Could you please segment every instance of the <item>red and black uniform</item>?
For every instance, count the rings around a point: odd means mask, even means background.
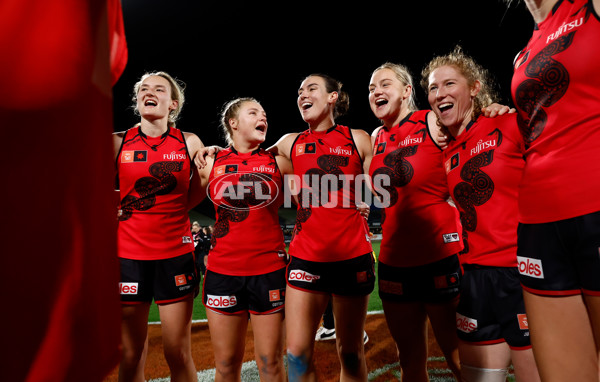
[[[457,332],[460,339],[473,343],[484,344],[507,342],[512,348],[521,349],[530,347],[529,333],[517,265],[518,187],[522,176],[524,143],[517,124],[515,113],[493,118],[480,117],[468,125],[463,133],[456,138],[443,153],[445,170],[451,195],[459,211],[463,230],[464,249],[460,257],[464,270],[460,291],[460,299],[457,309]]]
[[[362,296],[370,294],[374,288],[375,277],[372,250],[367,223],[357,210],[356,205],[361,197],[356,188],[360,184],[363,173],[363,162],[353,138],[351,129],[345,126],[336,125],[325,131],[314,131],[309,129],[299,134],[294,142],[290,156],[299,184],[297,219],[290,248],[291,260],[287,269],[287,284],[294,288],[312,292],[351,296]]]
[[[379,195],[384,206],[384,218],[382,224],[382,239],[379,257],[380,262],[395,267],[408,267],[426,265],[459,253],[463,247],[460,237],[460,225],[458,211],[448,203],[449,194],[446,178],[442,164],[442,152],[430,135],[427,123],[427,111],[417,111],[408,116],[396,126],[389,129],[381,126],[374,143],[374,154],[370,167],[370,172],[375,192]]]
[[[578,294],[583,290],[595,294],[600,293],[600,262],[597,249],[600,243],[600,209],[600,163],[597,159],[600,139],[600,74],[597,64],[600,60],[600,50],[591,48],[600,44],[600,19],[591,0],[559,0],[543,22],[537,24],[527,45],[515,58],[512,85],[512,94],[518,113],[520,129],[526,143],[524,176],[519,190],[520,225],[519,230],[519,264],[524,287],[533,293],[552,294]]]
[[[600,44],[600,20],[594,11],[592,1],[582,0],[564,1],[560,0],[544,21],[537,25],[529,42],[515,59],[512,87],[513,98],[519,114],[519,125],[527,146],[525,154],[526,163],[523,181],[519,191],[520,199],[520,222],[525,223],[540,223],[560,220],[600,211],[600,175],[600,163],[597,159],[600,139],[600,72],[597,67],[600,60],[600,50],[591,48]]]
[[[516,267],[516,253],[517,245],[516,238],[518,222],[518,189],[524,165],[523,154],[523,140],[519,132],[515,114],[492,118],[479,117],[474,123],[469,124],[464,132],[455,139],[443,153],[444,163],[450,193],[459,211],[463,230],[464,249],[461,253],[460,259],[462,264],[505,267]]]
[[[203,291],[203,302],[206,308],[224,314],[235,314],[246,311],[255,314],[266,314],[280,311],[284,308],[286,255],[283,233],[279,223],[278,211],[283,201],[283,179],[273,154],[261,149],[246,153],[240,153],[231,147],[217,153],[209,178],[209,196],[215,206],[217,219],[213,231]]]
[[[232,147],[218,152],[209,179],[209,196],[216,209],[216,221],[212,235],[212,248],[208,257],[207,270],[227,275],[246,276],[266,273],[285,267],[285,258],[283,254],[285,249],[283,234],[279,223],[278,210],[283,201],[283,180],[273,154],[260,149],[247,153],[239,153]]]
[[[194,249],[188,212],[188,195],[191,173],[191,160],[182,131],[172,127],[159,137],[148,137],[142,132],[140,127],[134,127],[126,132],[117,158],[118,178],[121,200],[119,214],[118,239],[119,257],[138,260],[156,260],[172,258],[187,253],[193,253]]]
[[[363,164],[349,127],[337,125],[325,131],[320,132],[309,130],[299,133],[293,145],[290,157],[293,163],[294,173],[301,181],[296,223],[289,251],[291,256],[315,262],[333,262],[347,260],[372,252],[366,221],[356,209],[356,202],[355,182],[358,175],[363,174]]]
[[[100,382],[117,366],[120,358],[121,305],[115,295],[118,273],[114,195],[110,188],[114,180],[114,168],[108,164],[115,158],[112,145],[114,99],[111,89],[127,64],[127,52],[120,0],[47,1],[43,0],[26,1],[2,1],[0,16],[0,38],[4,59],[0,60],[0,71],[3,75],[3,89],[10,89],[10,97],[4,97],[0,111],[3,126],[20,126],[10,131],[11,140],[27,144],[5,144],[3,150],[5,180],[0,199],[4,201],[2,211],[2,302],[12,313],[3,315],[3,326],[7,327],[2,336],[3,347],[16,355],[2,365],[2,379],[6,381],[34,381],[51,380]],[[33,217],[45,226],[36,233],[36,239],[49,245],[42,250],[32,242],[31,225]],[[34,303],[31,298],[41,293],[44,297]],[[36,156],[23,155],[24,151],[35,152]]]

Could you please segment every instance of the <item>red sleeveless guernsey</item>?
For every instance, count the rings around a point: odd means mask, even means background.
[[[374,146],[374,154],[370,167],[370,172],[375,192],[379,195],[384,207],[382,219],[382,239],[379,257],[380,261],[388,265],[399,267],[410,267],[428,264],[458,253],[462,250],[463,246],[460,236],[460,224],[458,210],[448,202],[449,196],[446,178],[442,164],[442,152],[430,135],[427,123],[427,111],[417,111],[408,116],[396,126],[389,129],[382,127],[377,134]]]
[[[170,258],[194,251],[187,205],[191,171],[191,161],[182,131],[171,127],[160,137],[147,137],[138,126],[126,131],[117,159],[118,179],[121,200],[119,214],[118,239],[119,257],[140,260],[154,260]]]
[[[372,252],[367,223],[356,209],[356,194],[355,189],[357,177],[363,173],[363,165],[350,130],[347,126],[337,125],[326,131],[316,132],[309,129],[299,134],[292,146],[291,157],[295,174],[300,183],[296,185],[300,192],[296,223],[290,249],[290,255],[309,261],[322,262],[335,262],[351,259]]]
[[[557,1],[552,11],[544,21],[537,25],[529,42],[515,59],[512,83],[512,94],[519,116],[519,126],[526,142],[525,165],[523,181],[519,191],[520,221],[524,223],[539,223],[555,221],[600,211],[600,162],[598,158],[600,135],[600,48],[600,23],[598,14],[594,13],[592,1],[583,0]]]
[[[518,187],[521,179],[524,162],[523,158],[524,144],[517,125],[515,113],[491,118],[479,117],[475,123],[470,124],[464,132],[443,152],[445,169],[451,194],[459,211],[463,229],[463,239],[465,246],[460,258],[462,264],[474,264],[487,266],[510,267],[517,266],[516,258],[518,215]]]
[[[283,182],[273,154],[261,149],[246,153],[240,153],[231,147],[217,153],[209,179],[209,196],[215,206],[217,218],[212,236],[212,248],[209,253],[207,269],[217,273],[236,276],[248,276],[268,273],[285,267],[285,248],[282,230],[279,224],[278,210],[283,200]]]

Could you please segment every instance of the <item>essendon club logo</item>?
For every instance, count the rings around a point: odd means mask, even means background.
[[[460,162],[459,159],[459,153],[456,153],[449,159],[445,162],[445,169],[447,175],[451,170],[452,170],[458,167]]]
[[[272,302],[278,301],[282,299],[283,291],[277,289],[275,290],[269,290],[269,301]]]
[[[175,285],[178,286],[186,285],[187,283],[187,279],[185,275],[183,274],[178,275],[174,276],[175,280]]]
[[[522,330],[528,330],[528,322],[526,314],[517,314],[517,319],[519,324],[519,328]]]
[[[295,151],[297,156],[305,154],[315,154],[316,152],[316,143],[312,142],[313,143],[298,144]]]
[[[121,156],[121,163],[143,162],[147,162],[147,151],[143,150],[138,150],[134,151],[122,151]]]
[[[381,142],[383,143],[379,143],[376,147],[374,155],[384,154],[386,148],[387,142]]]
[[[229,165],[224,165],[215,167],[214,172],[214,176],[217,177],[225,174],[232,173],[237,173],[238,171],[238,165],[236,164],[227,164]]]
[[[443,289],[456,286],[458,285],[459,281],[458,273],[454,273],[447,275],[435,276],[434,279],[434,284],[436,289]]]
[[[403,284],[399,282],[395,282],[383,280],[379,280],[379,290],[385,293],[399,295],[403,295]]]

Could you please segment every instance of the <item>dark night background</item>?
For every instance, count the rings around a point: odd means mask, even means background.
[[[128,66],[114,89],[114,107],[115,131],[125,130],[140,120],[133,115],[131,97],[134,83],[147,71],[164,70],[186,84],[186,101],[178,126],[181,130],[196,133],[206,145],[225,145],[218,123],[221,108],[227,101],[240,96],[250,96],[258,99],[267,112],[269,127],[265,148],[276,142],[284,133],[301,131],[307,128],[296,107],[297,89],[307,75],[316,72],[325,73],[341,81],[350,96],[350,113],[337,121],[353,128],[363,129],[370,133],[379,125],[368,104],[368,86],[372,70],[387,61],[405,64],[413,74],[418,105],[422,109],[430,108],[419,82],[421,70],[434,55],[445,54],[458,44],[494,75],[501,103],[512,105],[510,97],[510,81],[513,57],[526,45],[535,24],[522,2],[507,7],[502,0],[454,1],[438,1],[354,2],[323,1],[319,2],[242,2],[183,0],[122,0],[124,22],[129,54]]]

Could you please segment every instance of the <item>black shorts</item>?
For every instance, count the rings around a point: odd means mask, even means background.
[[[464,274],[461,282],[460,297],[456,316],[458,337],[462,340],[473,343],[484,345],[505,342],[513,349],[525,349],[531,347],[527,319],[517,267],[486,267],[474,265],[464,265]]]
[[[296,289],[312,292],[323,293],[344,296],[365,296],[370,294],[374,290],[375,280],[374,262],[373,253],[369,253],[352,259],[335,262],[316,262],[300,259],[292,256],[290,262],[287,267],[287,284]]]
[[[285,267],[273,272],[252,276],[230,276],[217,273],[207,270],[204,280],[203,295],[203,304],[207,309],[224,314],[236,314],[242,312],[248,312],[252,314],[269,314],[283,309],[285,304]]]
[[[520,279],[524,289],[532,293],[544,295],[557,296],[577,295],[583,293],[594,295],[600,295],[600,211],[594,213],[550,223],[532,224],[519,224],[518,233],[518,258]]]
[[[409,302],[442,303],[451,301],[458,296],[461,277],[461,270],[459,260],[456,254],[426,265],[411,267],[393,267],[380,262],[378,268],[379,295],[382,300],[393,302]]]
[[[122,303],[141,303],[150,302],[154,299],[157,304],[164,304],[182,300],[189,294],[198,290],[198,277],[193,252],[176,257],[160,260],[137,260],[120,258],[121,281],[119,287]]]

